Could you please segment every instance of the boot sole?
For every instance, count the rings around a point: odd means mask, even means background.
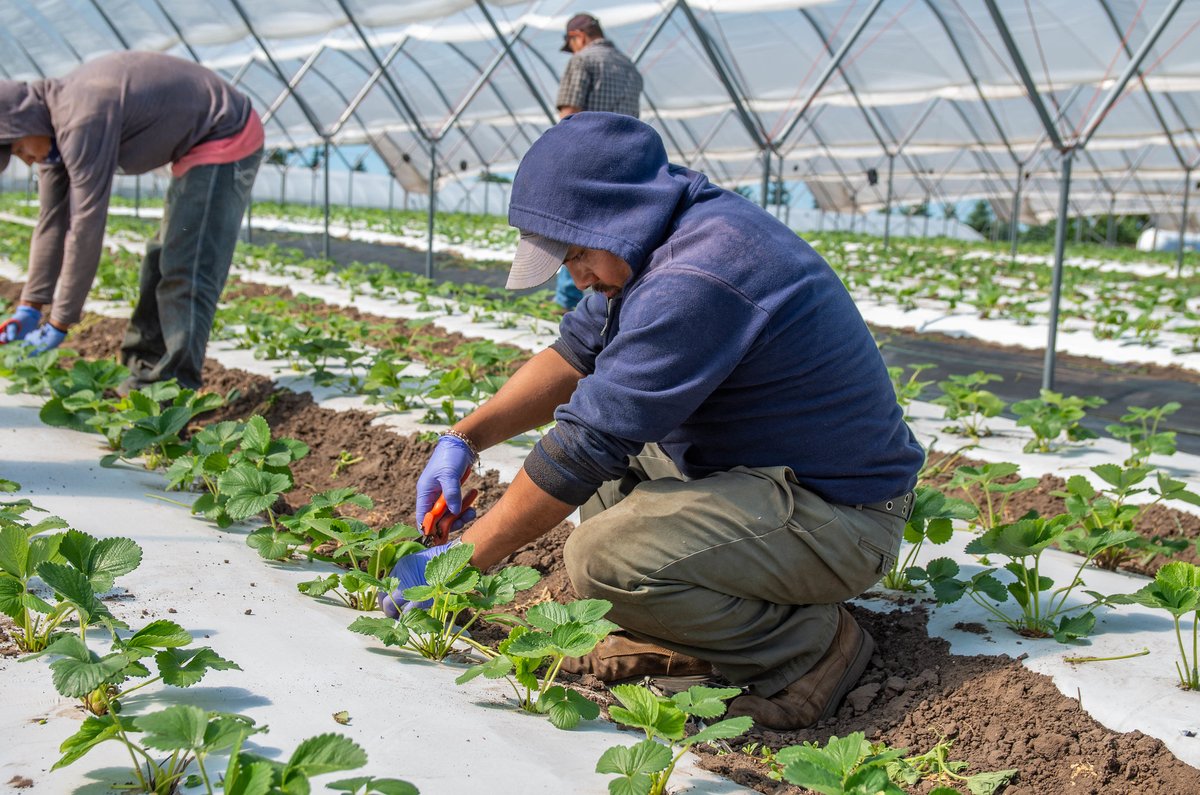
[[[648,676],[641,680],[649,689],[668,698],[678,693],[686,691],[693,686],[716,687],[726,686],[714,675],[699,675],[665,676]]]
[[[866,668],[874,651],[876,645],[871,635],[859,625],[858,629],[862,636],[862,641],[852,661],[839,681],[833,697],[823,711],[819,720],[825,720],[831,718],[838,710],[847,694],[859,680]]]

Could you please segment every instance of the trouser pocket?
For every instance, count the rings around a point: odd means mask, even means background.
[[[879,564],[875,571],[879,574],[883,574],[891,570],[896,560],[896,553],[884,548],[880,545],[866,538],[860,538],[858,542],[860,547],[866,554],[879,557]]]

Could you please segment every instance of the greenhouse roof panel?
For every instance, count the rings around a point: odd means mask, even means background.
[[[1057,170],[1058,150],[1082,141],[1115,180],[1148,168],[1162,174],[1200,164],[1200,49],[1193,41],[1200,24],[1200,3],[1158,0],[693,0],[598,0],[588,6],[617,46],[637,59],[646,81],[642,118],[662,131],[673,160],[709,171],[722,182],[755,182],[761,179],[764,144],[788,174],[834,175],[843,180],[889,161],[929,183],[945,170],[991,171],[989,192],[1012,185],[1018,161],[1038,170]],[[426,159],[430,140],[442,136],[439,151],[463,153],[472,170],[512,166],[555,115],[553,104],[567,56],[559,51],[565,20],[577,9],[559,0],[411,0],[298,0],[283,4],[261,0],[0,0],[7,24],[0,36],[0,76],[18,80],[58,76],[99,55],[128,46],[196,58],[242,86],[267,118],[268,145],[290,148],[324,142],[360,143],[383,131]],[[1120,97],[1112,93],[1126,73],[1130,77]],[[1131,57],[1142,57],[1138,70],[1130,74]]]

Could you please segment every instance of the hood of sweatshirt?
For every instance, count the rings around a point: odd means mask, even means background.
[[[0,173],[6,168],[10,158],[12,142],[27,135],[53,135],[53,130],[48,109],[38,90],[30,84],[18,81],[2,80],[0,84]]]
[[[43,135],[52,136],[54,132],[49,111],[41,91],[41,81],[34,83],[6,80],[0,80],[0,143],[9,143],[28,135]]]
[[[636,276],[654,251],[665,238],[699,175],[670,165],[661,138],[652,127],[632,117],[602,112],[583,112],[567,117],[541,136],[525,155],[513,180],[508,222],[519,229],[573,245],[609,251],[627,261]]]

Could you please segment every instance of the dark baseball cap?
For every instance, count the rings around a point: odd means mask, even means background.
[[[0,173],[2,173],[6,168],[9,162],[11,154],[11,144],[7,143],[0,144]]]
[[[600,28],[598,20],[592,15],[585,13],[579,13],[570,18],[566,25],[566,35],[573,31],[584,31],[591,27]],[[571,53],[565,34],[563,45],[560,51]]]

